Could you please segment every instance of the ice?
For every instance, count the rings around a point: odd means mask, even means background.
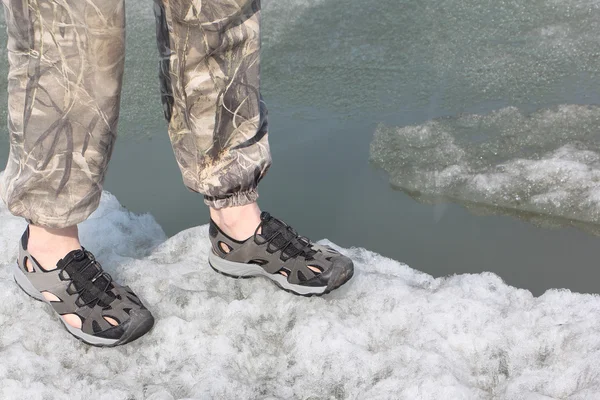
[[[507,210],[543,214],[585,222],[600,223],[600,135],[597,130],[600,125],[600,106],[564,105],[556,108],[541,110],[527,116],[514,107],[508,107],[486,115],[470,115],[434,120],[418,126],[394,127],[379,126],[371,146],[371,159],[379,166],[389,172],[391,183],[421,199],[444,198],[468,205],[476,204],[500,207]]]
[[[285,0],[266,2],[264,9],[264,41],[263,74],[269,94],[285,94],[286,101],[296,101],[299,107],[312,106],[340,111],[364,119],[374,114],[386,116],[401,109],[409,114],[431,113],[430,118],[448,110],[453,113],[493,108],[508,105],[534,104],[540,106],[564,103],[598,102],[598,64],[600,25],[600,3],[596,0],[553,0],[525,2],[521,0],[447,0],[443,2],[427,0],[379,0],[375,3],[357,0],[345,2],[342,8],[337,1]]]
[[[596,334],[600,318],[600,297],[553,289],[537,299],[527,291],[508,286],[495,274],[463,275],[437,279],[364,249],[339,249],[356,261],[356,278],[338,291],[321,298],[296,297],[282,291],[263,279],[233,280],[214,273],[207,264],[207,226],[190,229],[168,239],[150,215],[131,215],[112,195],[105,193],[99,210],[82,227],[83,242],[96,254],[108,271],[125,284],[131,285],[152,309],[158,321],[149,335],[127,346],[114,349],[90,348],[72,338],[43,304],[30,300],[15,285],[8,270],[17,255],[16,241],[26,224],[8,213],[4,205],[0,206],[0,294],[0,399],[183,399],[241,398],[366,399],[532,399],[555,398],[584,399],[600,398],[600,335]]]

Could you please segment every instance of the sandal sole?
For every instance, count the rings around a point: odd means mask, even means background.
[[[235,279],[247,279],[257,277],[263,277],[268,279],[281,289],[287,292],[298,296],[309,297],[320,297],[331,292],[341,287],[353,277],[354,273],[353,268],[347,275],[345,270],[332,279],[332,284],[325,287],[310,287],[306,286],[289,284],[283,275],[270,274],[265,271],[259,266],[230,262],[210,253],[209,256],[209,264],[214,271],[222,275]],[[237,275],[241,272],[244,275]],[[300,291],[294,290],[297,287]],[[237,271],[237,273],[232,273],[232,271]],[[219,265],[218,269],[215,265]]]

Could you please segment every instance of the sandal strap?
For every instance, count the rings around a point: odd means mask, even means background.
[[[111,277],[108,273],[104,272],[100,264],[96,261],[94,256],[88,251],[82,249],[73,251],[58,262],[57,267],[67,273],[71,282],[66,290],[72,294],[79,293],[79,296],[76,301],[76,305],[81,307],[86,305],[97,304],[103,307],[107,307],[116,299],[115,295],[110,292],[113,286]]]

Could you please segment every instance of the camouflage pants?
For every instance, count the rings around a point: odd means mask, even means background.
[[[57,228],[73,225],[85,220],[98,206],[108,162],[116,139],[124,61],[125,39],[125,19],[124,0],[3,0],[9,37],[8,50],[10,69],[8,80],[9,106],[10,156],[0,187],[0,193],[13,214],[21,216],[38,225]],[[185,185],[192,190],[203,194],[207,205],[219,208],[249,204],[258,198],[256,187],[271,163],[268,143],[266,109],[259,92],[260,0],[155,0],[161,95],[169,134]]]

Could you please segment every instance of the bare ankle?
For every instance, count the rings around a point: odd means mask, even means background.
[[[49,270],[55,268],[57,262],[63,257],[71,251],[76,250],[81,248],[79,239],[77,226],[73,226],[60,229],[47,228],[33,225],[29,225],[29,235],[28,250],[38,261],[44,268]]]
[[[260,209],[256,203],[252,203],[247,205],[238,207],[232,207],[217,209],[210,208],[210,215],[214,222],[229,236],[237,240],[244,240],[253,235],[260,222]]]

